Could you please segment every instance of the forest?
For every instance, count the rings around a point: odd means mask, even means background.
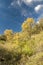
[[[42,18],[37,22],[32,18],[28,18],[22,23],[21,28],[23,29],[19,32],[14,32],[11,30],[6,29],[3,34],[0,34],[0,65],[43,65],[43,18]]]

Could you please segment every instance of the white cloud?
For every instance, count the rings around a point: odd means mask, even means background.
[[[17,1],[13,0],[15,1],[11,2],[11,6],[17,7],[15,6],[21,6],[22,2],[21,4],[21,0],[15,0]]]
[[[35,0],[16,0],[18,1],[13,0],[15,1],[11,2],[11,6],[15,6],[16,4],[20,6],[21,6],[23,2],[27,5],[33,4],[31,3]]]
[[[34,6],[33,1],[34,3],[37,2],[42,2],[42,0],[13,0],[10,5],[9,8],[12,6],[15,8],[17,7],[18,9],[20,6],[21,12],[21,14],[25,16],[27,16],[28,15],[27,10],[24,10],[26,9],[22,7],[22,3],[24,3],[28,6]],[[36,12],[39,12],[43,7],[43,5],[38,5],[34,8]],[[31,13],[30,14],[31,16]]]
[[[17,1],[17,2],[19,6],[21,5],[20,0]]]
[[[25,3],[28,7],[28,5],[32,5],[34,1],[35,2],[42,2],[42,0],[15,0],[17,1],[13,0],[15,1],[11,2],[11,6],[19,5],[20,6],[23,4],[21,3]]]
[[[11,5],[15,4],[13,3],[12,1]]]
[[[41,2],[43,0],[32,0],[34,1]]]
[[[42,10],[43,9],[43,5],[38,5],[34,8],[36,12],[38,12]]]
[[[34,1],[35,2],[42,2],[42,0],[21,0],[27,5],[32,5]]]
[[[27,6],[29,4],[32,3],[32,0],[22,0]]]

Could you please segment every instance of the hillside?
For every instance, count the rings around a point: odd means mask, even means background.
[[[6,31],[4,31],[3,35],[0,35],[0,65],[43,65],[43,31],[42,28],[43,28],[43,26],[41,28],[39,28],[39,23],[37,27],[33,27],[32,29],[30,25],[30,23],[32,23],[31,21],[33,21],[33,19],[27,19],[26,22],[23,24],[22,28],[23,28],[22,31],[18,33],[13,33],[12,30],[6,30]],[[28,22],[28,21],[30,21]],[[30,23],[29,22],[30,22]],[[28,23],[29,23],[29,24]],[[29,32],[28,32],[29,31]]]

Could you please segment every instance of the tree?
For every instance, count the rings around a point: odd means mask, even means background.
[[[5,29],[4,34],[7,38],[7,40],[11,40],[13,36],[13,31],[11,30],[6,30]]]
[[[32,34],[36,34],[40,33],[40,29],[41,31],[40,26],[39,24],[35,24],[33,27],[32,32]]]
[[[0,40],[2,41],[6,41],[7,39],[5,35],[0,35]]]
[[[18,32],[16,33],[14,33],[13,39],[14,43],[18,44],[19,42],[19,37],[20,37]]]
[[[32,18],[27,18],[25,22],[24,20],[24,23],[22,25],[22,31],[25,33],[23,34],[28,33],[26,35],[30,37],[31,37],[32,31],[32,27],[34,23],[34,19]]]
[[[39,21],[40,27],[42,31],[43,29],[43,19],[42,17]]]

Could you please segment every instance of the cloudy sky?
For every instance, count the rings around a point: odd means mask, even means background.
[[[24,21],[26,18],[31,17],[35,19],[37,21],[41,18],[43,18],[43,0],[0,0],[0,33],[4,33],[2,32],[7,29],[11,29],[16,32],[22,31],[21,30],[21,25]]]

